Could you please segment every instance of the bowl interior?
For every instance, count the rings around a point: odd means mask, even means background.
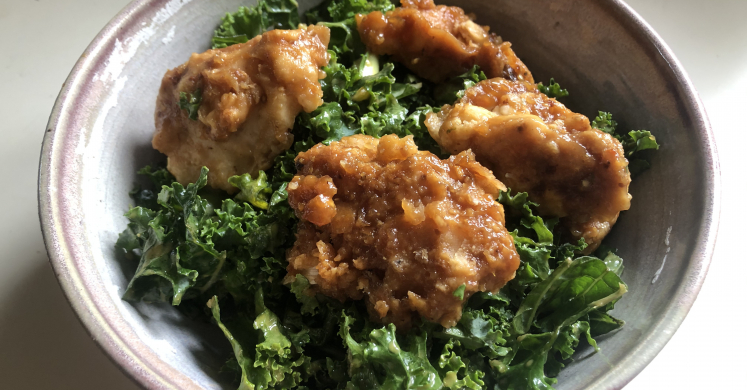
[[[705,274],[715,232],[713,214],[717,181],[712,139],[701,106],[666,48],[619,2],[552,0],[448,1],[478,15],[476,20],[513,43],[514,50],[533,72],[536,80],[547,82],[551,76],[572,94],[563,100],[572,109],[593,118],[598,110],[611,111],[624,129],[651,129],[663,147],[652,156],[652,168],[632,181],[632,210],[624,212],[607,240],[625,260],[624,278],[630,291],[612,313],[627,322],[623,330],[600,340],[601,354],[584,353],[560,375],[558,389],[620,388],[645,366],[669,339],[690,307]],[[204,51],[222,14],[248,2],[236,0],[202,2],[154,0],[134,2],[105,29],[83,56],[64,88],[51,119],[43,151],[40,181],[40,211],[49,253],[67,295],[94,337],[130,375],[148,388],[178,388],[231,389],[230,384],[218,382],[218,372],[231,348],[214,326],[189,320],[171,306],[123,302],[120,298],[136,265],[117,258],[112,246],[127,223],[123,215],[131,203],[128,192],[136,181],[135,171],[146,164],[164,159],[151,148],[155,100],[164,71],[185,62],[191,53]],[[303,10],[313,2],[300,2]]]

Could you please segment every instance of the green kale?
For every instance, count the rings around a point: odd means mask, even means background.
[[[348,365],[350,373],[350,380],[346,388],[359,390],[396,389],[441,389],[442,381],[436,370],[428,359],[427,346],[427,333],[417,331],[409,332],[402,342],[397,338],[395,325],[390,325],[373,330],[361,340],[357,341],[351,335],[350,328],[355,319],[343,312],[340,333],[348,349]]]
[[[590,335],[594,337],[612,332],[621,328],[624,326],[624,321],[615,318],[609,314],[603,311],[597,310],[589,313]]]
[[[301,274],[297,274],[295,279],[292,283],[290,287],[298,302],[302,304],[301,310],[301,314],[307,314],[314,315],[319,306],[318,300],[315,297],[308,294],[308,290],[310,286],[308,279]]]
[[[566,97],[570,94],[566,89],[562,89],[558,83],[552,78],[551,78],[548,86],[546,86],[541,82],[537,84],[538,89],[544,94],[551,98],[559,99],[560,98]]]
[[[155,168],[150,165],[148,165],[143,168],[137,171],[137,174],[147,177],[152,183],[155,187],[159,189],[165,186],[170,186],[175,180],[174,176],[165,168]]]
[[[626,151],[626,156],[632,156],[636,153],[645,150],[658,150],[659,146],[654,136],[648,130],[633,130],[628,133],[626,138],[624,136],[623,146]]]
[[[599,111],[597,117],[592,121],[591,126],[599,130],[614,136],[616,135],[617,122],[612,119],[612,114],[607,112]]]
[[[269,208],[269,199],[273,192],[271,187],[267,179],[267,175],[264,171],[260,171],[255,180],[249,173],[231,177],[228,180],[229,183],[240,190],[240,193],[235,198],[241,201],[245,201],[260,209],[265,210]]]
[[[509,334],[508,317],[507,312],[500,310],[496,307],[490,307],[483,309],[476,309],[469,307],[464,310],[462,316],[456,325],[450,328],[437,328],[432,332],[435,339],[457,341],[465,348],[478,353],[488,358],[494,358],[507,355],[509,350],[506,346],[506,338]]]
[[[613,120],[611,114],[607,112],[599,111],[597,116],[592,122],[592,127],[612,135],[622,143],[624,149],[625,155],[629,161],[628,169],[634,177],[646,170],[650,167],[650,163],[644,158],[642,158],[640,152],[646,150],[658,150],[660,146],[650,131],[644,130],[634,130],[622,135],[617,130],[617,122]]]
[[[428,132],[424,124],[426,113],[437,111],[429,106],[414,107],[420,100],[414,98],[420,95],[423,83],[413,76],[405,77],[406,82],[396,82],[394,62],[386,62],[379,65],[375,55],[365,54],[352,64],[347,66],[340,63],[337,54],[332,50],[332,57],[328,66],[323,69],[328,76],[321,80],[325,103],[310,113],[302,113],[297,118],[294,132],[301,134],[308,131],[311,137],[310,144],[321,142],[327,144],[353,134],[364,134],[379,137],[389,134],[395,134],[401,137],[412,135],[417,145],[422,149],[440,153],[440,149]]]
[[[451,389],[464,389],[479,390],[484,389],[485,382],[482,380],[486,373],[473,366],[468,359],[464,359],[454,351],[455,348],[460,349],[462,343],[452,339],[445,344],[442,352],[438,359],[437,368],[443,382],[444,387]]]
[[[366,48],[359,36],[355,20],[355,15],[360,13],[364,14],[376,11],[386,12],[394,8],[394,4],[388,0],[345,0],[341,1],[335,0],[327,0],[305,13],[306,23],[327,26],[330,30],[330,38],[329,49],[345,62],[351,62],[356,60],[366,53]]]
[[[361,13],[365,14],[376,10],[385,12],[394,8],[394,4],[387,0],[374,0],[370,1],[364,0],[324,0],[318,5],[314,7],[305,13],[306,20],[309,24],[313,24],[331,22],[340,22],[355,18],[356,14]]]
[[[523,237],[533,237],[535,241],[545,244],[552,244],[553,240],[552,228],[557,224],[557,220],[551,220],[546,222],[540,217],[534,215],[533,209],[539,206],[528,200],[528,194],[520,192],[511,197],[510,190],[506,191],[501,191],[499,195],[498,202],[508,207],[507,213],[510,220],[509,231],[512,227],[519,232],[517,234]]]
[[[255,6],[249,7],[240,7],[236,13],[227,13],[223,18],[212,39],[212,49],[223,48],[234,44],[243,43],[271,29],[297,29],[299,22],[298,5],[295,0],[259,0]]]
[[[176,306],[184,299],[192,299],[215,287],[239,297],[246,298],[245,286],[268,283],[259,278],[282,278],[285,249],[293,238],[292,228],[296,218],[287,203],[287,193],[282,183],[269,197],[267,208],[254,208],[248,203],[237,204],[233,199],[225,199],[218,209],[197,193],[207,184],[207,169],[203,168],[199,179],[185,188],[176,181],[159,192],[157,208],[133,207],[126,215],[130,223],[117,242],[117,248],[130,257],[140,257],[139,265],[124,295],[124,299],[158,301],[170,300]]]
[[[458,100],[462,98],[466,89],[470,88],[479,82],[488,79],[482,70],[475,64],[468,72],[452,78],[434,87],[434,97],[436,105],[453,104]]]
[[[197,226],[212,212],[212,207],[196,195],[197,191],[207,183],[207,169],[203,169],[199,180],[185,188],[176,182],[170,187],[164,187],[158,197],[158,204],[164,209],[157,212],[139,207],[132,208],[125,216],[131,221],[126,231],[120,235],[117,246],[127,252],[140,254],[140,263],[124,295],[124,299],[166,300],[171,298],[172,304],[178,305],[187,291],[198,283],[198,271],[189,267],[184,260],[191,254],[198,252],[200,268],[207,271],[206,276],[210,276],[221,268],[225,255],[217,252],[200,236]],[[148,279],[153,283],[143,283]]]
[[[596,258],[589,256],[563,260],[548,278],[536,284],[522,302],[512,322],[511,353],[502,359],[499,370],[498,382],[502,389],[551,389],[556,381],[546,375],[546,370],[554,374],[562,365],[562,360],[569,360],[578,345],[580,333],[586,334],[589,343],[596,346],[592,338],[589,323],[582,320],[592,313],[602,312],[627,292],[627,287],[618,276],[607,268],[604,262]],[[556,353],[560,356],[560,360],[555,360]],[[551,366],[544,367],[549,361]]]
[[[157,197],[158,193],[163,186],[168,186],[175,181],[175,178],[170,174],[166,168],[155,168],[149,165],[137,171],[137,174],[148,178],[151,185],[145,188],[138,184],[129,194],[134,201],[136,206],[140,206],[151,209],[157,207]]]
[[[199,109],[202,101],[201,90],[197,89],[192,93],[180,92],[179,107],[187,112],[188,118],[195,121],[198,119]]]
[[[256,301],[256,317],[252,322],[247,312],[237,314],[231,323],[222,320],[217,296],[213,296],[207,303],[211,311],[213,318],[233,347],[234,356],[241,371],[241,377],[239,389],[252,389],[289,388],[297,387],[303,379],[300,368],[309,364],[309,358],[302,354],[303,351],[293,347],[292,343],[282,332],[277,315],[265,307],[261,290],[255,293]]]
[[[625,151],[625,155],[630,158],[639,152],[645,150],[658,150],[659,146],[654,136],[648,130],[633,130],[625,134],[621,134],[616,130],[617,122],[612,119],[612,114],[600,111],[598,116],[591,122],[593,127],[612,135],[621,142]]]
[[[394,9],[396,4],[388,0],[373,0],[369,1],[365,0],[350,0],[348,1],[325,1],[326,9],[329,14],[329,20],[334,21],[335,22],[354,18],[356,14],[366,14],[374,11],[378,11],[385,13]]]

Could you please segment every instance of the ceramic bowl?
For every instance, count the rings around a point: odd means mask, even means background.
[[[620,389],[648,364],[672,336],[688,312],[705,277],[715,241],[719,211],[719,172],[714,140],[702,104],[686,74],[666,44],[634,11],[621,1],[569,0],[477,0],[448,1],[478,15],[477,20],[513,43],[514,50],[540,81],[553,77],[572,93],[565,101],[573,110],[594,117],[597,110],[612,111],[624,129],[652,129],[663,148],[652,157],[652,168],[632,182],[632,210],[623,213],[607,241],[626,260],[624,277],[630,291],[613,312],[627,323],[622,330],[600,340],[601,354],[585,353],[560,374],[557,389]],[[39,213],[50,260],[68,299],[94,339],[124,371],[145,389],[232,389],[230,384],[219,382],[217,372],[231,349],[216,327],[188,320],[169,305],[129,303],[120,299],[135,266],[115,257],[113,246],[126,221],[123,215],[131,202],[128,196],[138,168],[163,158],[149,145],[154,129],[153,113],[160,81],[166,70],[185,62],[191,53],[205,51],[220,17],[248,1],[137,0],[129,5],[104,28],[83,54],[64,85],[52,113],[42,147],[39,182]],[[300,1],[303,10],[312,4]]]

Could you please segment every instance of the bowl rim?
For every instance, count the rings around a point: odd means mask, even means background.
[[[73,217],[66,214],[62,199],[58,196],[57,185],[63,178],[58,169],[63,157],[58,150],[69,129],[64,126],[85,91],[83,87],[85,76],[90,75],[106,54],[103,49],[116,39],[120,29],[130,24],[150,8],[168,0],[135,0],[122,9],[97,35],[78,60],[65,82],[57,98],[46,128],[41,150],[38,183],[38,202],[40,222],[44,241],[51,264],[64,293],[82,324],[97,344],[117,366],[137,384],[146,389],[203,389],[185,375],[164,362],[142,344],[128,340],[115,330],[113,324],[118,321],[119,312],[95,303],[108,297],[96,297],[77,271],[74,259],[77,253],[68,245],[74,238],[64,232],[63,220]],[[693,260],[685,271],[686,280],[676,291],[677,299],[637,347],[617,367],[601,377],[591,387],[597,389],[622,388],[647,366],[663,348],[684,320],[701,289],[713,255],[719,224],[721,200],[721,178],[715,139],[704,107],[689,77],[667,44],[641,16],[622,0],[612,0],[603,5],[620,17],[619,21],[625,29],[656,51],[666,61],[680,86],[684,104],[692,109],[705,163],[705,182],[703,186],[704,215],[692,255]]]

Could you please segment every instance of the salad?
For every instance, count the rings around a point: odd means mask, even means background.
[[[569,93],[554,81],[535,84],[531,73],[506,43],[457,7],[435,6],[431,0],[404,1],[401,5],[385,0],[326,0],[300,17],[295,0],[263,0],[225,16],[214,33],[212,50],[192,56],[187,63],[166,73],[159,94],[153,145],[169,157],[168,167],[146,167],[137,172],[151,182],[130,192],[135,205],[126,213],[129,223],[115,244],[118,251],[139,264],[122,299],[170,302],[190,318],[215,324],[234,351],[220,371],[243,389],[550,389],[582,343],[598,350],[595,338],[621,328],[624,322],[609,313],[628,290],[622,278],[623,260],[601,242],[621,212],[630,206],[629,179],[649,167],[643,150],[659,149],[654,137],[646,130],[621,131],[609,113],[600,111],[592,122],[558,102]]]

